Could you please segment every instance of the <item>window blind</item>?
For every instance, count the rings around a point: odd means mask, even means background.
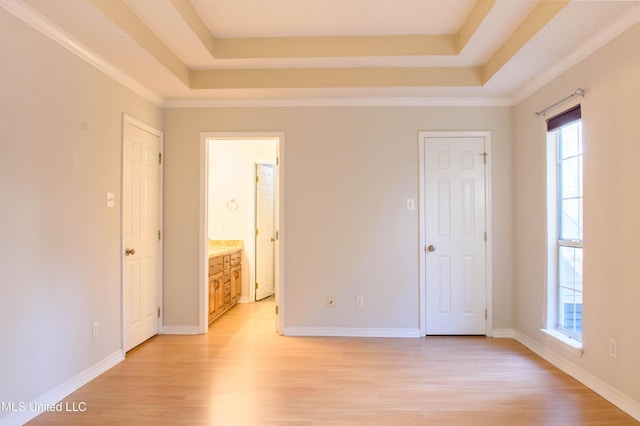
[[[574,107],[568,110],[548,119],[547,122],[547,131],[552,131],[571,123],[577,121],[581,119],[581,108],[579,104]]]

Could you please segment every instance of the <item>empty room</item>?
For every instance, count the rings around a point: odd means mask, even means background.
[[[452,0],[233,0],[0,0],[0,276],[0,424],[420,425],[424,424],[629,425],[640,423],[640,345],[635,314],[640,304],[640,279],[635,265],[636,237],[640,237],[640,167],[630,163],[640,155],[640,1]]]

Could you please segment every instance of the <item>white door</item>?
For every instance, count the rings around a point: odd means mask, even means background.
[[[275,231],[274,227],[275,221],[274,211],[275,205],[275,169],[274,165],[264,164],[258,164],[256,167],[256,284],[255,299],[260,300],[270,296],[275,292],[274,270],[275,262],[274,256],[275,240]]]
[[[430,137],[425,139],[424,160],[425,181],[424,185],[426,232],[425,238],[426,308],[426,334],[445,335],[486,335],[486,290],[485,161],[485,141],[483,137]]]
[[[159,301],[161,244],[160,239],[160,221],[161,197],[160,192],[161,172],[160,157],[161,135],[130,119],[125,118],[123,137],[123,272],[123,344],[125,352],[138,345],[159,332]]]

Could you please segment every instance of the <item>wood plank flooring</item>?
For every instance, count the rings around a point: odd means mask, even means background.
[[[47,412],[34,419],[30,425],[275,425],[461,425],[638,425],[634,419],[513,340],[475,337],[431,337],[423,339],[282,337],[275,334],[274,302],[236,305],[212,325],[207,336],[180,336],[160,335],[128,353],[126,360],[63,400],[70,404],[86,403],[86,412]]]

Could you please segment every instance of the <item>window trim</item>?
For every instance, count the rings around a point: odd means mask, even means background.
[[[570,330],[560,326],[560,294],[559,257],[560,247],[569,247],[583,249],[583,241],[577,240],[560,240],[561,213],[560,208],[560,168],[559,139],[556,130],[575,122],[582,121],[580,105],[579,104],[547,120],[546,148],[547,170],[546,176],[547,184],[547,210],[546,221],[547,243],[546,274],[546,309],[544,319],[545,326],[542,330],[546,335],[552,338],[579,356],[582,356],[582,334],[578,335]],[[581,147],[580,154],[584,160],[584,145],[581,128]],[[584,199],[584,194],[582,190],[580,198]]]
[[[550,340],[559,345],[568,351],[581,358],[584,352],[583,342],[576,339],[572,337],[557,331],[557,330],[546,328],[542,328],[541,330]]]

